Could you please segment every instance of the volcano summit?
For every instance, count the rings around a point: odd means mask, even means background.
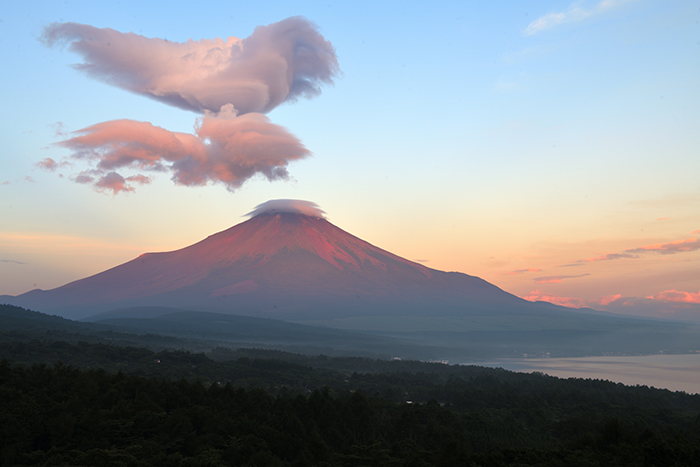
[[[176,251],[144,254],[131,261],[100,273],[48,291],[34,290],[18,296],[1,296],[0,302],[73,318],[106,319],[147,318],[176,309],[262,317],[378,333],[388,337],[407,338],[422,345],[483,353],[486,348],[490,355],[521,355],[524,351],[545,354],[554,350],[561,355],[609,353],[652,353],[664,349],[686,351],[697,343],[700,330],[697,326],[621,317],[588,310],[574,310],[546,303],[523,300],[477,277],[432,269],[390,253],[354,236],[330,223],[315,204],[303,201],[273,200],[259,206],[250,213],[250,219],[185,248]]]
[[[4,297],[9,303],[76,318],[112,309],[137,306],[175,306],[198,310],[273,317],[284,319],[335,319],[367,314],[398,315],[441,315],[497,313],[518,309],[533,310],[540,307],[514,296],[479,278],[460,273],[434,270],[376,247],[342,230],[326,220],[323,212],[313,203],[291,200],[271,200],[249,213],[250,219],[185,248],[170,252],[144,254],[133,260],[103,272],[48,291],[34,290],[16,297]]]

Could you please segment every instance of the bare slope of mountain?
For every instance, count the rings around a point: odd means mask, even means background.
[[[0,297],[0,301],[73,318],[83,318],[100,312],[133,306],[161,306],[304,321],[350,328],[405,330],[532,330],[601,327],[601,318],[544,303],[532,303],[514,296],[479,278],[460,273],[439,271],[405,259],[374,246],[340,229],[322,217],[321,211],[262,209],[250,219],[183,249],[170,252],[144,254],[133,260],[103,272],[48,291],[35,290],[16,297]],[[396,315],[403,317],[401,323],[395,320]]]
[[[265,212],[231,228],[211,236],[200,242],[177,251],[145,254],[122,265],[49,291],[35,290],[16,297],[3,297],[10,303],[73,317],[79,317],[114,308],[142,305],[175,306],[195,309],[243,314],[263,314],[283,318],[316,317],[343,317],[376,312],[409,314],[496,313],[504,308],[519,307],[532,308],[532,304],[509,294],[481,279],[463,274],[438,271],[407,260],[376,247],[338,228],[323,218],[288,212]]]
[[[473,355],[487,351],[492,355],[552,354],[653,353],[663,349],[682,352],[696,349],[700,331],[697,326],[616,316],[603,316],[544,303],[532,303],[514,296],[479,278],[460,273],[434,270],[376,247],[336,227],[314,211],[273,209],[256,211],[251,219],[177,251],[145,254],[114,268],[49,291],[35,290],[16,297],[0,296],[0,301],[71,318],[83,318],[112,310],[149,307],[174,307],[187,310],[254,316],[378,333],[387,338],[413,341],[416,345],[455,349],[459,355]],[[147,320],[148,316],[132,316],[143,326],[163,325],[162,320]],[[186,315],[192,324],[205,316]]]

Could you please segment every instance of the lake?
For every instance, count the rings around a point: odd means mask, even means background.
[[[586,378],[607,380],[633,386],[643,385],[690,393],[700,393],[700,353],[693,354],[667,354],[636,356],[614,356],[567,358],[539,358],[501,359],[469,364],[491,367],[499,367],[509,370],[527,373],[536,371],[562,378]]]

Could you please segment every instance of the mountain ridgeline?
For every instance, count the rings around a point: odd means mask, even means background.
[[[131,306],[170,306],[238,314],[263,315],[285,319],[340,317],[368,314],[424,314],[428,309],[438,314],[497,312],[504,309],[516,307],[531,311],[539,307],[514,296],[479,278],[455,272],[449,273],[431,269],[378,248],[338,228],[325,219],[294,213],[276,213],[259,215],[186,248],[170,252],[144,254],[133,260],[103,272],[48,291],[35,290],[16,297],[4,297],[9,303],[79,319],[100,311]]]
[[[461,358],[499,356],[546,355],[586,355],[608,353],[652,353],[660,351],[684,352],[698,350],[700,328],[696,325],[629,318],[587,310],[574,310],[542,302],[532,303],[508,293],[482,279],[462,273],[435,270],[385,251],[340,229],[322,217],[298,212],[259,212],[253,218],[177,251],[144,254],[122,265],[51,290],[34,290],[21,295],[0,297],[1,302],[75,319],[104,320],[129,320],[121,324],[156,332],[179,328],[201,329],[199,322],[223,322],[218,318],[189,315],[162,317],[171,312],[199,312],[267,318],[325,327],[373,333],[377,338],[402,340],[406,345],[433,349],[423,355]],[[172,309],[168,312],[153,312],[163,308]]]

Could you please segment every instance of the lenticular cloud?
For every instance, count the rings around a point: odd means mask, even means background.
[[[84,61],[74,66],[90,76],[110,84],[173,106],[204,114],[196,121],[194,134],[172,132],[147,122],[116,120],[96,124],[74,132],[72,137],[57,144],[71,150],[71,158],[88,162],[93,166],[72,178],[77,182],[92,184],[99,191],[134,191],[134,184],[150,183],[152,177],[141,174],[123,176],[119,171],[171,172],[174,183],[191,186],[222,182],[231,192],[255,175],[261,175],[269,180],[288,179],[288,162],[311,154],[299,140],[282,127],[274,124],[263,114],[285,102],[320,94],[322,84],[331,84],[339,72],[334,48],[307,19],[294,17],[270,25],[257,27],[250,37],[243,39],[232,37],[179,43],[75,23],[55,23],[45,28],[41,38],[46,45],[69,44],[69,49],[81,55]]]
[[[293,17],[270,25],[257,27],[247,39],[232,37],[179,43],[157,38],[149,38],[132,33],[123,33],[107,28],[101,29],[79,23],[54,23],[44,29],[41,39],[48,46],[69,42],[69,49],[81,55],[85,61],[74,66],[95,78],[130,91],[150,97],[174,106],[199,112],[206,110],[217,112],[223,105],[232,104],[242,114],[253,112],[268,112],[284,101],[320,94],[321,84],[330,84],[339,71],[335,52],[331,43],[325,40],[312,23],[301,17]]]

